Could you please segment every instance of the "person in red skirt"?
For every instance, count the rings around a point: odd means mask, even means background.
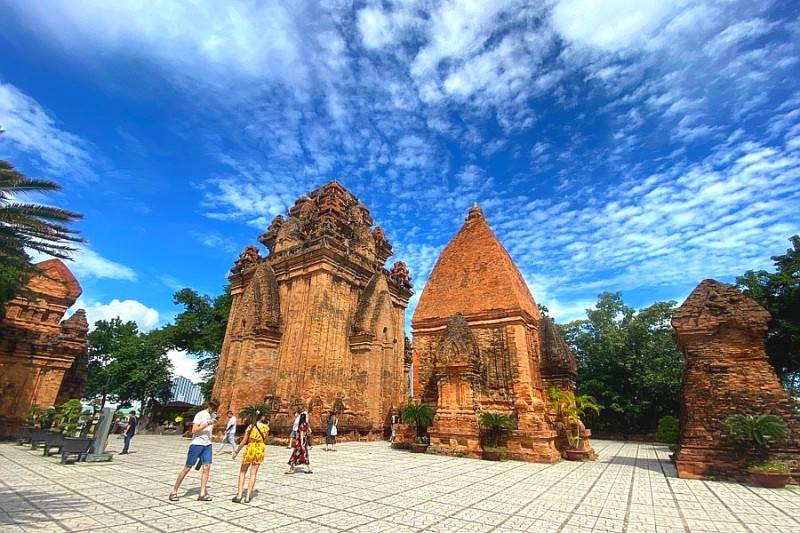
[[[295,473],[295,466],[302,464],[306,465],[305,473],[309,474],[313,473],[310,464],[308,441],[310,432],[307,413],[303,412],[300,416],[298,428],[298,434],[294,441],[292,453],[288,462],[289,467],[285,474],[291,474]]]

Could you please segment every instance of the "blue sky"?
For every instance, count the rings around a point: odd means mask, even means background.
[[[627,302],[639,307],[664,298],[682,300],[700,280],[710,277],[728,281],[750,268],[771,268],[769,257],[786,251],[789,236],[800,231],[800,26],[795,2],[668,0],[653,2],[615,0],[395,2],[278,2],[68,1],[39,2],[0,0],[0,127],[0,156],[30,175],[57,179],[65,190],[48,201],[86,214],[78,226],[89,242],[71,265],[85,290],[80,303],[94,320],[119,314],[149,329],[170,320],[177,311],[170,295],[183,285],[217,295],[234,258],[300,195],[336,177],[366,203],[396,249],[394,259],[408,262],[419,293],[440,251],[459,228],[472,201],[480,202],[493,228],[517,262],[537,301],[548,306],[559,322],[580,317],[603,290],[622,291]],[[178,372],[192,377],[190,362],[174,356]]]

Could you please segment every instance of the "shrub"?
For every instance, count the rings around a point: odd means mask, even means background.
[[[656,435],[656,439],[660,442],[668,444],[674,444],[678,442],[679,436],[679,422],[677,418],[670,415],[668,415],[663,417],[659,420]]]
[[[480,425],[486,430],[487,446],[495,449],[498,445],[498,439],[501,433],[514,429],[514,423],[510,416],[500,413],[483,412],[480,416]]]
[[[434,416],[434,410],[429,406],[421,403],[411,402],[402,410],[401,417],[402,422],[415,425],[417,436],[422,437],[426,429],[432,424]]]
[[[743,444],[752,446],[759,454],[764,455],[770,442],[787,438],[789,434],[788,428],[783,420],[774,415],[746,415],[736,414],[726,418],[724,422],[729,435]]]

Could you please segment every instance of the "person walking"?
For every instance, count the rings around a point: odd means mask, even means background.
[[[124,440],[124,445],[121,454],[129,454],[129,449],[130,443],[136,431],[139,421],[136,415],[136,411],[131,411],[129,415],[128,421],[125,427],[123,432]]]
[[[337,418],[335,412],[331,411],[328,416],[326,420],[325,449],[323,450],[328,451],[336,451],[335,447],[336,443],[336,437],[338,434],[337,422]]]
[[[202,464],[202,470],[200,488],[198,500],[203,501],[211,501],[212,499],[207,491],[207,485],[210,474],[210,469],[213,458],[211,438],[214,424],[217,418],[216,414],[219,404],[217,400],[212,399],[207,403],[207,408],[198,412],[193,419],[192,432],[193,439],[190,443],[185,465],[178,474],[173,490],[169,495],[169,501],[179,501],[177,493],[184,479],[194,465],[198,462]]]
[[[256,412],[253,422],[247,427],[242,441],[230,456],[234,461],[240,450],[246,446],[238,477],[236,496],[231,500],[236,503],[250,503],[259,468],[265,458],[266,446],[265,442],[269,431],[269,427],[266,413]],[[246,497],[242,499],[245,478],[249,468],[250,473]]]
[[[389,440],[390,444],[394,444],[396,437],[396,427],[399,422],[399,416],[397,411],[393,411],[390,420],[390,431],[391,431]]]
[[[219,454],[223,452],[226,444],[230,443],[234,451],[237,446],[235,438],[237,419],[233,412],[229,410],[227,414],[229,418],[226,425],[225,434],[223,439],[220,443],[219,447],[216,453]]]
[[[287,448],[292,449],[294,445],[294,442],[298,435],[299,424],[300,422],[301,412],[299,408],[295,408],[295,415],[292,426],[288,443]]]
[[[310,464],[308,441],[310,430],[307,420],[308,420],[307,413],[300,413],[300,418],[298,426],[298,436],[294,440],[293,450],[288,463],[290,468],[284,473],[289,474],[295,473],[295,467],[300,464],[306,464],[306,473],[313,474]]]

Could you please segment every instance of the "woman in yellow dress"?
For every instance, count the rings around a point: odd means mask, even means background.
[[[242,440],[230,457],[234,460],[243,447],[246,447],[238,477],[237,494],[231,501],[238,503],[250,503],[253,489],[255,485],[259,468],[265,457],[266,447],[265,443],[269,430],[266,414],[256,411],[254,422],[247,427]],[[248,468],[250,472],[246,498],[242,498],[244,482]]]

